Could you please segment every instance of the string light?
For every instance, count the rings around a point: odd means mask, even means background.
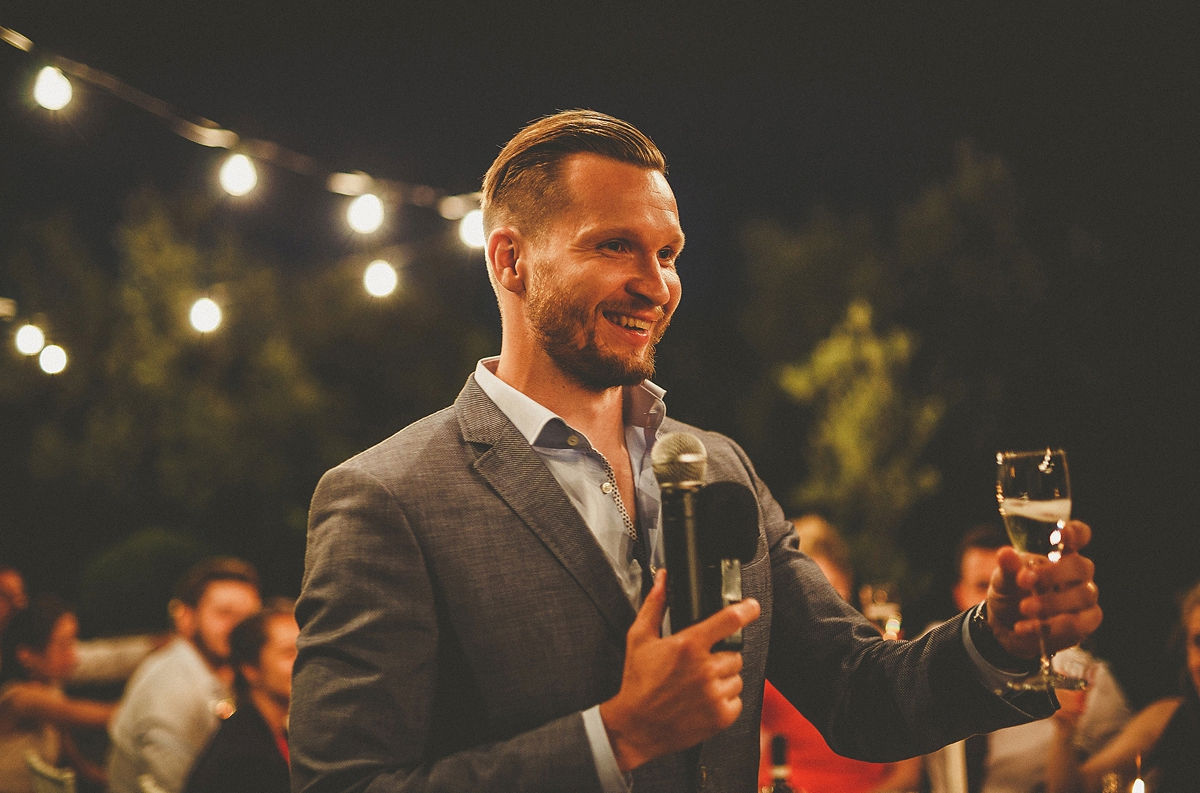
[[[223,189],[231,195],[240,197],[250,192],[256,185],[258,180],[257,172],[252,160],[244,154],[237,153],[228,157],[220,169],[219,174],[219,180]]]
[[[45,345],[45,334],[37,325],[27,324],[19,328],[15,335],[15,344],[18,351],[22,354],[28,356],[35,355],[42,351]]]
[[[71,84],[61,70],[53,66],[46,66],[40,70],[36,79],[33,90],[33,95],[36,102],[45,109],[56,111],[65,107],[71,100],[73,92]]]
[[[222,311],[218,304],[210,298],[205,297],[197,300],[193,303],[189,315],[190,322],[195,330],[202,333],[209,333],[217,329],[222,321]]]
[[[67,356],[65,351],[62,347],[55,345],[48,345],[42,349],[39,358],[39,364],[42,370],[48,374],[56,374],[60,373],[65,369],[67,362]]]
[[[383,260],[377,260],[369,264],[364,273],[363,281],[366,291],[372,296],[378,298],[386,297],[394,292],[398,284],[398,275],[396,269],[389,263]]]
[[[347,211],[347,219],[351,228],[358,233],[367,234],[377,231],[383,223],[384,217],[384,208],[381,199],[372,193],[366,193],[354,199],[349,205]]]
[[[461,241],[470,248],[482,248],[486,243],[482,213],[478,208],[469,212],[461,219],[458,231]]]

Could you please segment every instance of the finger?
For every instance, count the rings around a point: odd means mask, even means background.
[[[690,627],[678,635],[687,637],[689,641],[694,641],[706,648],[729,636],[757,619],[761,611],[758,602],[752,598],[748,598],[726,607],[705,620]]]
[[[1023,635],[1035,635],[1043,629],[1047,651],[1052,653],[1077,644],[1097,629],[1102,621],[1103,614],[1100,606],[1094,606],[1079,613],[1059,615],[1042,621],[1033,620],[1021,621],[1014,628],[1014,632]]]
[[[1026,591],[1018,583],[1018,577],[1027,566],[1019,553],[1012,548],[1007,546],[1000,549],[997,555],[997,565],[992,577],[991,586],[999,594],[1009,596]]]
[[[743,666],[743,659],[742,654],[738,652],[725,651],[711,654],[709,662],[709,672],[711,676],[718,678],[725,678],[739,676]]]
[[[661,628],[665,609],[666,591],[666,570],[660,570],[655,576],[654,583],[627,634],[627,646],[631,648],[639,644],[661,637]]]
[[[721,702],[740,697],[743,690],[743,679],[738,675],[710,681],[706,688],[706,693],[712,702]]]
[[[1085,547],[1090,543],[1091,535],[1091,530],[1087,523],[1077,520],[1072,520],[1062,529],[1062,542],[1064,546],[1064,554],[1075,552]]]
[[[1075,553],[1064,556],[1056,562],[1040,561],[1018,575],[1018,584],[1028,590],[1042,593],[1054,591],[1064,591],[1073,587],[1084,586],[1093,579],[1095,567],[1093,561]]]
[[[1092,581],[1077,583],[1063,589],[1048,589],[1023,599],[1018,609],[1022,615],[1029,618],[1048,618],[1061,614],[1079,613],[1096,605],[1098,601],[1098,589]]]

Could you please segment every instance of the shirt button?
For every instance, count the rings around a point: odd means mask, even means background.
[[[566,441],[569,447],[573,447],[577,446],[579,442],[578,436],[574,435],[569,435]]]
[[[601,486],[601,491],[605,494],[609,494],[613,491],[613,486],[611,483],[606,481]]]

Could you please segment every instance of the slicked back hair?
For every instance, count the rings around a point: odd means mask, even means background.
[[[574,154],[591,153],[666,174],[665,158],[649,138],[627,122],[605,114],[589,110],[568,110],[542,118],[527,125],[506,144],[484,177],[482,207],[485,231],[489,233],[500,225],[511,224],[528,235],[536,236],[544,230],[550,218],[567,205],[570,199],[559,179],[563,162]]]

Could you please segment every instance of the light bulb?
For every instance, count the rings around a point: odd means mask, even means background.
[[[349,224],[354,231],[366,234],[378,230],[382,224],[384,217],[384,210],[382,201],[374,194],[366,193],[355,198],[350,204],[347,211],[347,217]]]
[[[464,244],[472,248],[482,248],[487,243],[484,231],[482,210],[476,209],[467,213],[459,223],[459,236]]]
[[[190,321],[194,329],[202,333],[208,333],[214,331],[220,326],[222,319],[222,312],[217,303],[207,297],[196,300],[190,311]]]
[[[51,66],[46,66],[39,72],[34,85],[33,92],[35,101],[44,108],[50,110],[60,110],[70,102],[73,94],[71,83],[58,68]]]
[[[363,278],[365,290],[371,295],[378,298],[386,297],[394,292],[398,284],[398,274],[394,267],[386,261],[376,260],[366,267]]]
[[[252,160],[244,154],[234,154],[226,159],[219,172],[219,181],[224,190],[234,196],[243,196],[250,192],[257,184],[257,176],[256,169]]]
[[[15,343],[18,351],[24,355],[30,356],[40,353],[45,345],[45,337],[43,332],[38,326],[27,324],[17,330],[15,337]]]
[[[48,374],[57,374],[61,372],[65,369],[67,362],[67,356],[63,348],[56,345],[49,345],[41,350],[39,357],[39,364],[42,370]]]

